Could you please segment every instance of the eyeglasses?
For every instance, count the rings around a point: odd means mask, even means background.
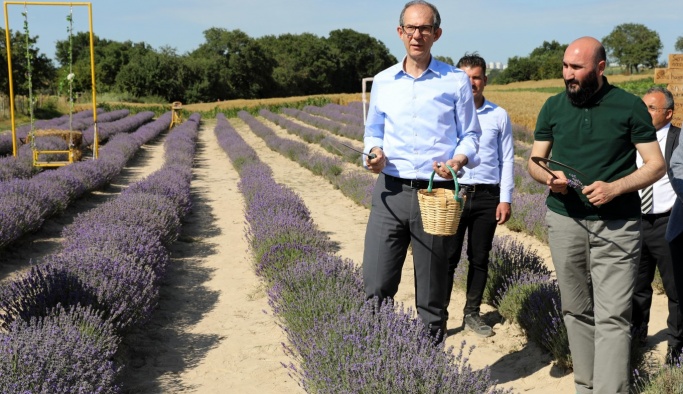
[[[433,25],[425,25],[417,26],[405,25],[401,25],[402,29],[404,33],[410,36],[414,35],[414,34],[418,29],[420,33],[420,34],[424,36],[427,36],[432,34],[433,30]]]
[[[647,106],[648,110],[652,111],[667,110],[670,108],[660,107],[656,107],[649,105],[651,106]]]

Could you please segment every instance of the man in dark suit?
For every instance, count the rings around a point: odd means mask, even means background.
[[[670,365],[675,365],[683,348],[683,315],[679,309],[679,299],[675,285],[672,259],[665,235],[672,207],[677,198],[666,174],[649,188],[641,190],[642,214],[642,242],[641,255],[634,289],[632,321],[634,338],[646,342],[653,291],[651,284],[657,267],[659,269],[668,301],[667,336],[668,347],[665,362]],[[673,117],[674,102],[672,94],[665,88],[653,87],[642,97],[652,117],[653,124],[657,130],[657,137],[668,168],[674,148],[678,145],[680,129],[670,124]],[[637,166],[642,165],[642,160],[638,155]]]

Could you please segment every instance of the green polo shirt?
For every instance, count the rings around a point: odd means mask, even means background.
[[[580,107],[573,105],[564,92],[548,99],[539,113],[534,136],[537,141],[552,141],[551,158],[581,171],[584,175],[576,175],[585,187],[597,180],[609,182],[625,177],[636,170],[636,149],[634,144],[656,141],[656,132],[646,106],[640,98],[621,89],[608,84],[604,77],[602,87],[587,103]],[[610,220],[621,219],[634,220],[640,217],[640,199],[637,192],[626,193],[599,207],[592,205],[581,191],[573,188],[568,188],[568,193],[564,195],[550,192],[546,201],[548,209],[559,214],[577,219],[598,220]],[[562,170],[567,174],[569,170],[550,164],[552,170]]]

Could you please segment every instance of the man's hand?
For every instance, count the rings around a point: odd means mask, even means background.
[[[582,193],[587,196],[590,203],[596,206],[603,205],[613,200],[618,194],[612,184],[601,181],[597,181],[583,188]]]
[[[548,174],[546,181],[546,183],[551,191],[555,193],[567,194],[568,183],[565,175],[563,171],[553,171],[556,177],[556,179]]]
[[[376,156],[373,160],[368,156],[364,156],[366,159],[366,165],[369,170],[376,174],[378,174],[385,168],[386,164],[386,157],[382,149],[378,147],[375,147],[371,149],[370,153],[374,153]]]
[[[511,215],[511,204],[506,202],[500,202],[497,207],[496,212],[496,218],[498,225],[502,225],[508,221]]]
[[[453,170],[453,172],[457,174],[458,171],[466,164],[468,159],[465,155],[459,154],[452,159],[448,160],[444,163],[445,162],[433,162],[433,169],[437,175],[445,179],[453,179],[453,175],[447,166],[450,166]]]

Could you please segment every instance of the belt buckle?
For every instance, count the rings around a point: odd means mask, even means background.
[[[470,193],[474,193],[476,190],[476,185],[461,185],[464,186],[465,192]]]
[[[411,179],[410,182],[410,187],[416,189],[420,189],[420,180],[415,179]]]

